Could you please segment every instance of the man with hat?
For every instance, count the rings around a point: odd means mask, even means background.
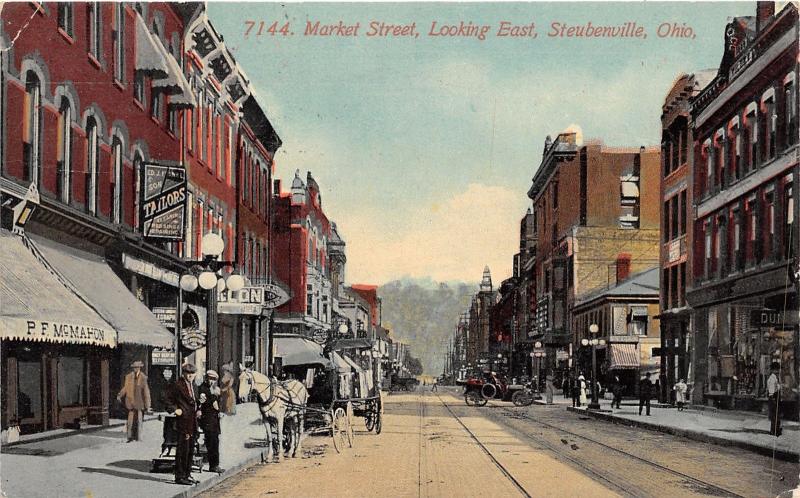
[[[222,473],[224,471],[219,466],[219,448],[220,422],[220,389],[217,384],[219,376],[215,370],[207,370],[204,383],[199,387],[198,394],[199,392],[200,413],[199,424],[203,431],[209,466],[209,470],[212,472]]]
[[[125,376],[122,389],[118,392],[117,399],[119,402],[123,402],[128,411],[127,424],[127,442],[131,442],[135,440],[141,440],[141,431],[143,420],[143,412],[151,410],[151,397],[147,377],[142,371],[144,365],[142,361],[136,360],[131,365],[132,371]]]
[[[778,375],[780,370],[780,364],[776,362],[772,362],[770,366],[771,373],[767,380],[768,407],[768,411],[770,422],[770,434],[774,436],[779,437],[782,433],[780,413],[781,395],[781,386]]]
[[[193,364],[187,363],[181,367],[182,375],[168,386],[166,397],[168,408],[176,417],[177,440],[175,462],[175,480],[176,484],[190,485],[196,482],[191,476],[191,467],[193,458],[194,438],[197,427],[198,396],[195,391],[194,379],[196,375],[196,368]]]

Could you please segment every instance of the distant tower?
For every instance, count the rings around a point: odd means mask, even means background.
[[[305,186],[300,176],[300,172],[298,168],[295,173],[295,177],[292,183],[291,189],[292,197],[292,203],[297,204],[305,204]]]
[[[480,292],[492,292],[492,283],[490,271],[488,266],[485,266],[483,273],[483,277],[480,286]]]

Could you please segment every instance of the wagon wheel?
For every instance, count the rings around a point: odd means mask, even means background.
[[[375,424],[375,430],[376,434],[380,434],[382,430],[382,415],[380,411],[377,411],[375,414],[376,419]]]
[[[348,401],[346,406],[347,422],[347,432],[346,432],[349,448],[353,448],[355,439],[353,426],[354,418],[355,418],[353,408],[352,402]]]
[[[364,417],[366,429],[368,431],[372,431],[375,426],[376,418],[377,418],[375,414],[372,410],[370,410],[365,413]]]
[[[347,425],[347,416],[345,411],[343,408],[339,407],[332,412],[331,421],[331,430],[333,442],[337,453],[341,453],[344,448],[345,444]]]
[[[465,393],[465,402],[467,406],[482,406],[481,403],[484,399],[480,392],[472,390]]]

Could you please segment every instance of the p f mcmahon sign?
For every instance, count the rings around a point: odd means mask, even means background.
[[[146,238],[170,240],[182,240],[184,236],[184,225],[187,195],[186,191],[187,185],[186,172],[183,167],[146,163],[142,165],[141,207],[140,216],[142,232]]]

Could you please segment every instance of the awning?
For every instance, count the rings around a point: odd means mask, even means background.
[[[346,362],[342,356],[335,352],[331,352],[331,360],[333,364],[336,368],[339,373],[351,373],[352,369],[351,365],[347,361]]]
[[[129,291],[127,287],[100,256],[66,246],[45,238],[33,236],[33,241],[50,265],[107,321],[117,330],[119,344],[133,344],[167,348],[174,347],[174,335],[161,324],[150,310]]]
[[[290,335],[277,335],[274,337],[275,345],[275,357],[282,357],[282,366],[311,365],[320,365],[326,368],[332,367],[331,361],[323,356],[323,350],[321,346],[313,341],[304,337],[297,335]]]
[[[136,52],[135,69],[146,73],[155,78],[164,78],[170,71],[170,67],[159,48],[160,42],[156,41],[150,32],[141,16],[135,14],[136,22]]]
[[[64,283],[42,257],[36,255],[35,248],[31,247],[28,240],[4,231],[0,231],[0,303],[0,335],[3,339],[51,342],[56,343],[94,345],[112,347],[117,346],[117,331]]]
[[[347,349],[372,349],[372,343],[368,339],[362,338],[346,338],[344,339],[339,339],[333,344],[332,349],[336,351]]]
[[[609,369],[620,369],[639,368],[640,364],[640,358],[635,344],[631,343],[627,343],[625,344],[609,344]]]
[[[636,182],[628,181],[622,181],[621,184],[622,198],[639,198],[639,187]]]
[[[152,88],[160,88],[170,96],[169,105],[176,105],[195,106],[195,101],[191,87],[182,70],[175,59],[165,48],[156,37],[154,41],[162,56],[169,66],[169,71],[164,78],[154,79],[152,82]]]
[[[634,318],[647,318],[648,316],[648,308],[645,306],[635,306],[631,307],[631,317]]]
[[[341,356],[345,361],[345,362],[351,366],[355,371],[356,372],[360,374],[364,373],[364,369],[348,356],[347,355],[343,355]]]

